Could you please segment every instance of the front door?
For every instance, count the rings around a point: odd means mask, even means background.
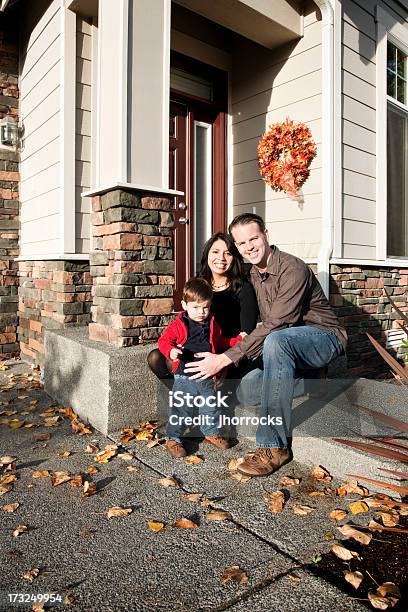
[[[171,91],[169,138],[170,147],[169,164],[169,187],[184,192],[184,196],[175,198],[174,207],[175,218],[174,233],[175,268],[175,288],[174,297],[176,310],[180,309],[182,287],[188,279],[199,271],[202,250],[205,242],[215,231],[226,231],[226,148],[225,144],[226,130],[226,115],[219,105],[172,91]]]

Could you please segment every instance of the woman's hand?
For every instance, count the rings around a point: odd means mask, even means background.
[[[170,359],[170,360],[175,361],[178,359],[179,355],[181,355],[183,351],[181,348],[175,348],[172,348],[169,355]]]

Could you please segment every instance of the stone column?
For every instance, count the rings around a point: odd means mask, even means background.
[[[94,251],[90,253],[91,271],[94,283],[93,290],[92,322],[89,327],[90,338],[120,347],[134,345],[158,338],[163,328],[170,321],[173,308],[174,267],[172,237],[173,216],[171,199],[144,193],[114,190],[101,196],[94,197],[92,201],[93,212],[91,217],[94,239]]]

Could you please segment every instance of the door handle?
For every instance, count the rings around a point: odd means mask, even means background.
[[[188,207],[187,206],[185,202],[180,202],[178,205],[178,209],[180,210],[184,210]]]
[[[182,224],[188,224],[188,219],[185,217],[180,217],[179,219],[179,223]]]

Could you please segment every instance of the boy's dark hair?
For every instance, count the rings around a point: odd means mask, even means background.
[[[210,285],[205,279],[198,277],[193,277],[187,281],[183,289],[182,300],[187,303],[187,302],[198,301],[212,301],[213,292]]]
[[[228,231],[232,236],[232,230],[235,226],[240,225],[245,225],[251,223],[257,223],[258,227],[259,227],[260,231],[265,232],[265,228],[266,229],[264,220],[258,215],[254,213],[243,213],[236,216],[232,221],[229,226]]]

